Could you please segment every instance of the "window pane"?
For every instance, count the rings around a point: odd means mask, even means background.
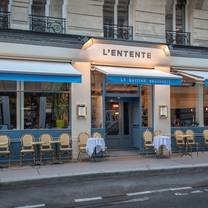
[[[62,18],[62,14],[63,0],[51,0],[50,3],[50,16],[53,17]]]
[[[16,91],[16,82],[14,81],[0,81],[0,91]]]
[[[103,20],[104,24],[112,24],[110,25],[114,24],[114,7],[115,1],[113,0],[106,0],[104,1],[103,12],[103,18],[104,18]]]
[[[176,10],[176,31],[185,32],[185,10],[186,0],[179,0],[177,1]]]
[[[64,83],[58,83],[42,82],[25,82],[24,85],[25,91],[50,91],[54,92],[59,91],[66,91],[66,92],[70,90],[70,84]]]
[[[92,90],[91,94],[92,110],[92,128],[102,128],[103,126],[103,99],[102,95],[103,75],[100,73],[99,72],[93,71],[91,75],[91,82]]]
[[[16,127],[16,93],[14,92],[6,93],[0,92],[0,129],[4,130],[7,129],[15,129]]]
[[[152,90],[152,86],[148,85],[143,85],[141,89],[141,94],[142,110],[142,127],[148,127],[148,128],[152,127],[152,95],[153,91]]]
[[[9,0],[1,0],[0,3],[0,12],[8,12],[8,8]]]
[[[70,94],[64,93],[25,93],[24,100],[24,125],[25,129],[46,128],[68,128],[69,126],[69,107]]]
[[[181,87],[171,87],[171,125],[174,126],[190,126],[197,125],[196,114],[196,101],[197,103],[196,88],[193,86],[183,86]]]
[[[32,15],[43,16],[45,16],[45,10],[46,0],[33,0],[32,9]]]
[[[173,2],[174,4],[173,0],[167,0],[166,7],[166,17],[165,15],[166,19],[166,30],[168,30],[172,31],[173,29],[173,4],[174,6]]]
[[[121,26],[128,26],[129,12],[128,13],[129,9],[129,0],[119,0],[119,3],[117,7],[118,19],[118,25]]]

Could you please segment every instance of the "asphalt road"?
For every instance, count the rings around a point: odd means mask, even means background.
[[[60,182],[56,181],[52,182],[22,185],[18,185],[6,187],[0,186],[0,208],[21,207],[29,208],[38,207],[49,207],[53,208],[72,207],[77,207],[88,208],[101,207],[138,208],[148,208],[152,207],[157,208],[208,208],[208,172],[204,170],[200,170],[198,171],[191,171],[184,173],[175,172],[171,173],[162,173],[158,175],[146,174],[141,174],[141,173],[130,175],[99,178],[94,179],[90,178],[73,181],[67,180]]]

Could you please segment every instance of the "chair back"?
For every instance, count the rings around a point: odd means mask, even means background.
[[[85,132],[81,132],[83,133],[80,133],[78,137],[78,141],[79,147],[87,146],[86,145],[87,141],[89,137],[89,134]]]
[[[185,134],[180,130],[176,130],[174,134],[175,136],[176,141],[176,145],[184,145],[185,144],[184,141],[183,137],[180,137]]]
[[[195,133],[191,130],[186,130],[186,134],[190,136],[187,137],[187,143],[190,144],[195,144]]]
[[[60,142],[60,146],[63,147],[67,147],[71,146],[71,137],[68,135],[70,134],[64,133],[62,134],[61,134],[59,138]]]
[[[42,142],[41,146],[44,148],[51,148],[51,144],[50,141],[52,141],[52,136],[49,134],[42,134],[40,137],[41,142]]]
[[[34,138],[33,135],[29,134],[26,134],[22,136],[21,140],[21,144],[23,149],[33,149],[33,142]]]
[[[148,130],[147,130],[143,133],[144,145],[145,146],[149,145],[153,143],[153,137],[152,132],[151,132]]]
[[[92,136],[94,138],[102,138],[101,134],[97,132],[94,132]]]
[[[208,130],[204,130],[203,133],[204,139],[204,143],[207,144],[208,144]]]
[[[0,135],[0,152],[2,150],[3,152],[6,148],[6,150],[9,150],[10,140],[10,138],[6,135]]]

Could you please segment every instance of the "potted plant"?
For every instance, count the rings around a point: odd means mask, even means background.
[[[66,99],[65,94],[57,94],[56,96],[55,94],[54,105],[54,111],[56,119],[56,127],[60,128],[64,128],[65,126],[65,122],[66,124],[65,120],[68,110],[68,105],[67,100],[69,99]]]

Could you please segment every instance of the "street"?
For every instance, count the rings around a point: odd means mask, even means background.
[[[27,208],[31,207],[50,207],[54,208],[71,207],[86,207],[90,208],[97,207],[138,207],[147,208],[152,207],[159,208],[186,208],[207,208],[208,198],[208,175],[206,171],[200,169],[197,171],[187,171],[183,172],[175,171],[171,173],[162,172],[162,173],[156,175],[140,173],[136,173],[127,175],[121,175],[110,177],[94,178],[89,178],[76,181],[53,181],[41,183],[36,183],[28,185],[23,184],[19,185],[5,187],[1,186],[0,190],[1,208],[19,207],[23,207]]]

